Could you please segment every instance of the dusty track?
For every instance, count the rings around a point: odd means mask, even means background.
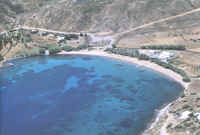
[[[46,32],[53,33],[57,34],[55,33],[60,34],[79,34],[81,33],[73,32],[64,32],[52,30],[41,28],[37,28],[25,26],[21,27],[22,29],[29,30],[36,30]]]
[[[124,35],[137,30],[144,28],[146,28],[153,25],[161,23],[175,19],[188,15],[198,12],[200,12],[200,8],[196,8],[196,9],[186,12],[173,16],[172,16],[158,20],[145,24],[137,27],[132,28],[132,29],[119,33],[118,33],[114,35],[113,36],[113,37],[118,38],[122,37]]]
[[[125,35],[132,32],[136,31],[140,29],[146,28],[154,25],[157,24],[161,23],[175,19],[185,16],[198,12],[200,12],[200,8],[195,8],[197,9],[194,9],[190,11],[179,14],[178,15],[172,16],[158,20],[152,22],[136,27],[132,28],[129,30],[119,33],[117,33],[111,36],[110,37],[117,42]],[[36,30],[46,32],[57,34],[79,34],[81,33],[73,32],[64,32],[52,30],[41,28],[36,28],[24,26],[22,27],[16,28],[12,30],[9,31],[15,31],[20,29],[31,30]],[[7,33],[6,32],[2,32],[1,34],[0,32],[0,35],[3,34]]]

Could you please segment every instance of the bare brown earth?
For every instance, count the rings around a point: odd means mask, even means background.
[[[160,117],[160,119],[154,127],[146,132],[149,135],[199,135],[200,123],[198,119],[195,116],[191,115],[190,116],[189,118],[185,119],[184,120],[180,119],[180,115],[185,111],[189,111],[193,113],[192,114],[194,114],[200,111],[200,97],[199,93],[200,81],[199,79],[194,79],[187,90],[184,91],[184,95],[177,100],[171,104],[167,111]]]
[[[197,51],[196,48],[197,50],[200,46],[199,47],[200,41],[200,28],[199,27],[195,28],[199,30],[199,31],[195,32],[190,31],[187,33],[183,31],[185,30],[177,30],[176,32],[168,30],[169,31],[161,32],[154,32],[144,33],[142,36],[139,32],[139,34],[135,34],[129,35],[121,39],[117,45],[118,47],[127,48],[138,48],[142,46],[143,45],[186,45],[187,48],[192,50]],[[183,33],[185,34],[182,34]]]

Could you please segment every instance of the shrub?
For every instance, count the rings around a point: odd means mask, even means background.
[[[171,123],[167,125],[167,129],[171,128],[172,127],[172,123]]]
[[[57,47],[52,47],[48,49],[50,54],[55,54],[61,51],[63,49],[60,47],[55,46]]]
[[[144,54],[141,54],[137,57],[141,60],[149,60],[150,58],[150,57]]]
[[[126,56],[135,57],[141,60],[150,60],[150,61],[159,65],[163,67],[171,70],[179,74],[183,77],[183,81],[185,82],[189,82],[191,81],[189,77],[187,75],[184,70],[178,68],[169,63],[166,63],[158,59],[152,58],[151,58],[148,56],[144,54],[140,54],[138,50],[137,49],[123,48],[108,48],[104,51],[110,52],[112,53]]]
[[[17,55],[24,57],[36,56],[40,55],[40,49],[38,48],[26,48],[19,50],[17,53]]]
[[[182,109],[186,109],[190,108],[190,106],[186,104],[184,105],[183,105]]]
[[[184,82],[190,82],[192,80],[187,76],[186,75],[183,79]]]
[[[139,54],[138,50],[129,48],[108,48],[104,51],[109,52],[116,54],[128,56],[133,57],[138,57],[139,55]]]
[[[24,40],[27,44],[28,43],[33,41],[30,35],[29,36],[28,34],[24,36]]]
[[[79,37],[79,35],[73,34],[69,34],[64,37],[68,40],[74,39],[78,39]]]
[[[3,49],[3,43],[2,45],[0,40],[0,50]]]
[[[40,54],[44,54],[45,53],[45,49],[44,48],[40,48],[39,51]]]
[[[142,46],[141,49],[147,49],[160,50],[185,50],[185,46],[183,45],[153,45],[149,46]]]
[[[87,49],[89,47],[86,45],[79,45],[78,47],[73,50],[80,50]]]
[[[183,70],[176,67],[168,63],[163,62],[158,59],[151,59],[151,61],[163,67],[171,70],[179,74],[183,77],[183,81],[186,82],[190,82],[191,80]]]
[[[0,53],[0,61],[3,61],[4,59],[2,55]]]
[[[72,51],[73,49],[73,47],[69,46],[64,46],[61,48],[65,51]]]
[[[113,43],[112,48],[116,48],[116,45],[114,44]]]

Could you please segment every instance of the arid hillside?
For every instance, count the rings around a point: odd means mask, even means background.
[[[24,12],[24,10],[23,6],[19,3],[14,3],[13,1],[9,0],[0,0],[0,31],[2,31],[6,29],[10,29],[11,27],[11,26],[15,25],[15,21],[17,16],[22,13]]]
[[[179,14],[200,7],[200,1],[196,0],[122,0],[61,0],[63,1],[48,0],[54,2],[44,3],[42,5],[40,0],[35,0],[35,4],[32,4],[39,10],[34,10],[26,15],[22,16],[19,22],[22,24],[38,27],[43,27],[48,28],[65,31],[81,31],[104,32],[121,32],[130,28],[134,27],[157,20],[163,18]],[[199,21],[200,15],[199,13],[191,15],[189,18],[184,18],[170,22],[166,22],[165,25],[174,22],[172,24],[175,28],[179,28],[186,27],[189,25],[199,24],[196,22]],[[38,8],[40,4],[42,6]],[[38,6],[36,5],[38,2]]]
[[[43,28],[62,31],[73,32],[78,32],[83,31],[95,33],[101,35],[121,33],[142,25],[157,21],[158,20],[182,14],[200,8],[200,0],[13,0],[12,3],[6,0],[0,0],[0,5],[4,11],[0,13],[1,22],[0,29],[1,30],[20,25],[32,27]],[[183,16],[159,23],[133,31],[124,35],[116,45],[120,47],[127,47],[136,48],[141,45],[156,44],[199,44],[200,35],[200,12],[196,12],[191,14]]]
[[[77,32],[84,31],[102,34],[114,34],[126,31],[133,28],[159,20],[165,18],[182,14],[186,12],[191,11],[200,7],[200,0],[122,0],[54,0],[13,0],[17,3],[22,5],[25,13],[17,15],[16,25],[22,25],[63,31],[72,32]],[[138,47],[139,44],[188,44],[188,42],[192,44],[195,43],[192,41],[198,41],[200,29],[199,25],[200,21],[200,12],[196,12],[179,18],[164,22],[140,29],[129,34],[123,37],[117,45],[120,47],[132,47],[130,48]]]
[[[16,21],[18,16],[23,16],[27,14],[28,13],[32,12],[32,13],[41,8],[45,5],[52,4],[54,0],[0,0],[0,31],[7,30],[11,29],[17,26],[17,22]],[[54,1],[54,2],[58,2],[56,1]]]

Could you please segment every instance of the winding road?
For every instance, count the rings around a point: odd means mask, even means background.
[[[185,16],[199,12],[200,12],[200,8],[197,8],[192,10],[173,16],[172,16],[165,18],[161,19],[145,24],[142,25],[137,27],[132,28],[126,31],[120,33],[116,33],[116,34],[110,36],[109,37],[109,39],[112,39],[112,42],[115,41],[115,43],[119,41],[121,37],[122,37],[127,34],[138,30],[141,29],[146,28],[152,26],[156,24],[158,24],[168,21],[179,18]],[[81,33],[73,32],[65,32],[52,30],[41,28],[37,28],[25,26],[21,26],[23,27],[19,27],[9,31],[9,32],[16,31],[21,29],[28,30],[37,30],[42,32],[46,32],[54,34],[61,34],[65,35],[70,34],[79,34]],[[108,37],[108,36],[106,36],[104,37],[99,37],[97,38],[102,38],[102,40],[105,40],[105,38],[106,37]],[[6,32],[1,32],[0,35],[2,34],[6,34]],[[83,32],[86,33],[88,32]],[[91,36],[91,33],[90,34]]]

